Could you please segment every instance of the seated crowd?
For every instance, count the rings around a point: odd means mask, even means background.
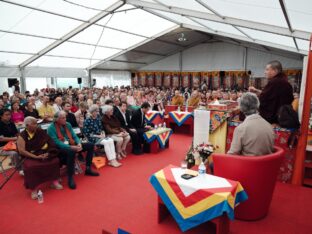
[[[86,165],[85,176],[98,176],[99,174],[91,169],[92,158],[95,150],[104,148],[109,165],[116,168],[122,165],[120,161],[127,156],[126,148],[131,139],[132,145],[132,154],[139,155],[143,153],[143,133],[152,127],[147,124],[144,116],[150,109],[163,112],[166,105],[174,105],[179,106],[186,105],[194,107],[205,106],[217,100],[236,101],[242,98],[244,91],[209,90],[204,86],[197,89],[167,89],[152,87],[148,88],[144,87],[135,88],[125,87],[114,87],[71,89],[49,89],[36,90],[32,95],[27,91],[24,95],[15,90],[11,97],[6,91],[0,96],[0,155],[11,156],[20,174],[25,174],[25,187],[33,190],[31,197],[35,199],[38,185],[45,181],[52,181],[51,187],[62,190],[62,185],[58,182],[59,176],[59,165],[64,163],[67,167],[68,185],[71,189],[77,188],[73,177],[75,168],[75,155],[86,155]],[[264,131],[267,127],[256,113],[259,106],[256,101],[255,108],[250,112],[246,111],[247,120],[241,128],[237,130],[235,138],[237,142],[241,141],[241,137],[244,125],[256,125],[261,122],[263,127],[258,128]],[[14,151],[4,151],[1,147],[10,141],[17,141],[18,153]],[[241,149],[239,144],[235,143],[231,148],[231,153],[238,153],[249,154],[248,149]],[[37,125],[38,118],[47,123],[51,123],[46,131],[40,129]],[[265,137],[268,153],[271,148],[271,133],[268,129],[266,133],[269,137]],[[82,134],[83,142],[72,129],[79,128]],[[19,134],[18,128],[23,125],[26,129]],[[246,99],[254,97],[247,95]],[[25,159],[22,165],[22,158]]]

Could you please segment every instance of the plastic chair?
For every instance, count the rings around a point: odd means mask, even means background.
[[[257,220],[263,218],[267,215],[274,191],[276,180],[282,160],[283,160],[284,151],[281,147],[274,146],[274,153],[268,155],[258,156],[248,156],[220,154],[213,154],[214,172],[215,175],[240,182],[247,193],[249,199],[235,208],[235,218],[243,220]]]

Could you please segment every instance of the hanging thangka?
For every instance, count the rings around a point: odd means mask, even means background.
[[[209,73],[207,72],[202,72],[201,75],[201,81],[202,85],[204,82],[206,85],[206,89],[208,89],[209,77]]]
[[[226,90],[230,90],[231,88],[231,81],[230,72],[226,71],[225,73],[224,82],[224,86]]]
[[[147,79],[147,86],[150,87],[154,87],[154,73],[152,72],[147,72],[147,77],[146,75]]]
[[[155,72],[155,86],[157,87],[161,87],[162,85],[162,74],[164,73],[160,72]]]
[[[182,87],[185,88],[189,88],[190,86],[190,76],[189,72],[183,72],[181,73],[182,81]]]
[[[192,72],[192,87],[195,88],[199,88],[200,84],[200,73],[198,72]]]
[[[230,72],[231,82],[231,89],[234,90],[235,89],[236,91],[237,88],[237,84],[235,72]]]
[[[165,88],[169,88],[171,85],[171,73],[169,72],[164,72],[163,85]]]
[[[208,90],[213,90],[214,88],[213,83],[213,79],[212,72],[208,72],[208,81],[207,86],[208,84]]]
[[[243,72],[237,72],[237,86],[239,90],[242,90],[243,86]]]
[[[132,87],[138,87],[139,86],[138,73],[136,72],[134,73],[132,73],[131,82]]]
[[[220,87],[219,81],[220,83],[219,76],[219,72],[217,71],[213,71],[212,74],[212,78],[213,88],[215,89],[219,89]]]
[[[176,88],[180,86],[180,73],[178,72],[173,72],[172,75],[172,87]]]
[[[147,86],[146,85],[146,72],[140,72],[139,75],[139,84],[143,87]]]
[[[244,72],[243,77],[243,89],[248,89],[249,85],[248,87],[249,81],[249,77],[248,72]]]

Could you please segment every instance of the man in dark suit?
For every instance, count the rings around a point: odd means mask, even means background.
[[[152,129],[152,126],[148,125],[144,117],[147,112],[148,112],[150,108],[150,104],[148,102],[144,102],[141,106],[142,107],[134,111],[131,120],[132,127],[135,128],[140,140],[140,142],[144,142],[144,140],[143,135],[145,131]]]
[[[127,110],[127,103],[125,102],[120,102],[119,107],[118,105],[117,109],[114,113],[115,117],[120,121],[121,125],[122,128],[126,129],[126,130],[130,135],[132,143],[132,153],[136,155],[138,155],[142,154],[141,146],[142,144],[141,139],[138,134],[135,128],[133,128],[131,121],[130,112],[131,111]]]
[[[78,128],[78,124],[76,120],[76,118],[74,114],[70,112],[71,106],[72,105],[68,102],[64,102],[62,105],[63,109],[66,113],[66,121],[70,123],[73,128]]]

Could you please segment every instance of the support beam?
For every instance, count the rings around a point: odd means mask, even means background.
[[[206,29],[202,27],[198,27],[193,25],[183,24],[182,27],[190,29],[195,30],[217,35],[224,37],[231,38],[235,39],[252,43],[259,44],[263,46],[271,47],[287,51],[296,53],[298,54],[299,53],[305,55],[309,52],[301,50],[297,51],[295,48],[278,44],[273,43],[255,39],[256,40],[252,40],[246,37],[241,36],[233,34],[221,32],[220,31],[216,32],[211,32],[211,30],[206,30]]]
[[[84,57],[68,56],[64,55],[66,56],[60,55],[54,55],[48,54],[44,56],[51,57],[64,58],[75,59],[86,60],[90,60],[90,58]],[[31,55],[33,56],[36,55],[36,53],[21,52],[15,51],[10,51],[0,50],[0,53],[18,54]],[[94,58],[91,60],[101,60],[98,58]]]
[[[3,30],[0,29],[0,32],[12,34],[17,35],[33,37],[38,38],[53,40],[59,40],[59,38],[56,38],[44,36],[31,34],[24,33],[18,32],[13,31]],[[84,45],[95,46],[103,48],[113,49],[120,50],[125,50],[122,48],[108,46],[98,45],[90,43],[81,42],[72,40],[68,40],[67,42],[71,42],[72,43]]]
[[[279,0],[282,11],[288,26],[290,32],[293,32],[294,31],[291,25],[291,24],[288,14],[285,4],[284,0]],[[293,37],[293,40],[296,47],[299,52],[299,48],[295,39],[295,37]]]
[[[21,73],[20,78],[20,89],[21,93],[25,93],[26,89],[26,85],[25,74],[24,68],[20,68],[20,75]]]
[[[210,14],[206,12],[202,12],[183,8],[170,6],[171,7],[166,7],[158,4],[149,2],[136,0],[126,0],[126,3],[133,5],[137,7],[141,7],[143,9],[152,9],[172,13],[180,15],[185,16],[193,17],[206,20],[233,25],[241,27],[272,33],[285,36],[299,38],[305,40],[309,40],[310,34],[309,32],[299,30],[295,30],[291,32],[286,28],[278,26],[272,25],[235,18],[231,17],[227,17],[223,19],[218,16],[214,14]]]
[[[128,61],[121,60],[111,59],[113,60],[109,60],[113,62],[126,63],[136,64],[143,65],[147,65],[147,63],[142,62]]]
[[[151,55],[162,56],[163,57],[167,55],[153,52],[145,51],[135,49],[131,51],[134,52],[138,53]]]
[[[215,14],[216,15],[222,19],[225,19],[225,16],[224,16],[212,8],[204,2],[201,0],[194,0],[204,7]]]
[[[311,106],[312,90],[312,78],[311,80],[312,74],[312,35],[311,37],[309,47],[309,52],[307,60],[307,64],[304,67],[302,79],[302,88],[305,82],[304,89],[301,90],[300,98],[303,98],[303,103],[302,109],[302,114],[301,127],[298,132],[300,132],[295,154],[296,155],[292,179],[292,184],[298,185],[302,185],[305,181],[304,180],[304,176],[305,170],[304,166],[306,158],[307,152],[306,152],[309,121],[311,110],[310,111]],[[301,103],[302,99],[298,101]]]
[[[144,8],[141,9],[149,13],[159,17],[165,19],[178,25],[181,24],[181,23],[170,18],[156,12],[152,10]]]
[[[56,41],[40,51],[38,54],[33,56],[25,61],[21,64],[20,63],[20,67],[24,67],[28,65],[34,61],[50,51],[60,45],[74,36],[80,32],[84,30],[101,19],[110,14],[109,12],[112,12],[117,9],[123,5],[124,5],[124,2],[120,1],[119,1],[114,4],[106,9],[106,10],[99,13],[95,16],[90,19],[87,23],[84,23],[74,29],[70,32],[65,35],[57,41]]]

